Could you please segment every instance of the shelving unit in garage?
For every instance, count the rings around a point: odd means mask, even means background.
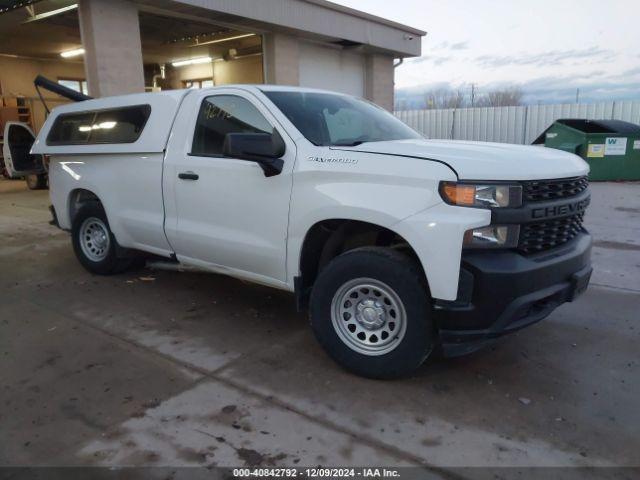
[[[31,128],[33,129],[33,122],[32,111],[30,103],[30,100],[25,97],[15,96],[8,97],[2,96],[2,99],[0,103],[0,115],[4,124],[5,122],[10,120],[25,123]]]

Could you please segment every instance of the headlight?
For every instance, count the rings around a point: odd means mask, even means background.
[[[468,230],[464,233],[463,248],[513,248],[517,246],[519,237],[519,225],[490,225],[484,227]]]
[[[498,184],[441,182],[440,187],[440,193],[445,202],[452,205],[482,208],[491,208],[518,207],[522,205],[522,187],[518,185]]]

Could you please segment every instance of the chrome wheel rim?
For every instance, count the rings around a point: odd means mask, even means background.
[[[342,285],[334,295],[331,306],[332,324],[338,336],[348,347],[357,352],[365,355],[374,356],[383,355],[392,351],[400,344],[406,332],[407,317],[404,305],[394,290],[383,282],[368,278],[357,278],[349,281]]]
[[[92,261],[97,262],[104,260],[108,254],[110,245],[110,237],[108,229],[103,220],[95,217],[88,217],[82,224],[79,231],[80,240],[80,244],[83,254]]]

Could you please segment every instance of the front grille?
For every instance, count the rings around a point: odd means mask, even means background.
[[[523,182],[523,198],[525,202],[536,202],[567,198],[578,195],[588,188],[588,178],[585,176],[579,177],[561,179],[532,181]]]
[[[547,250],[561,245],[569,241],[578,235],[583,229],[582,225],[584,213],[574,215],[551,220],[525,224],[521,225],[518,250],[525,254],[530,254]]]

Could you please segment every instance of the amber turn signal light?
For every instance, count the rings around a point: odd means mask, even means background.
[[[475,203],[475,197],[476,189],[475,185],[457,184],[455,183],[443,182],[441,191],[443,196],[447,202],[454,205],[469,206],[473,206]]]

